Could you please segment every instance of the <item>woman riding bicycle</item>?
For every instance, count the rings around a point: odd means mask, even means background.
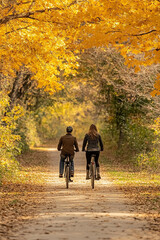
[[[98,162],[100,151],[103,151],[103,145],[102,140],[100,135],[97,131],[96,125],[92,124],[89,129],[89,131],[85,136],[84,138],[82,147],[82,151],[85,151],[85,148],[87,144],[86,157],[86,162],[87,160],[86,169],[86,179],[89,179],[89,167],[91,160],[92,154],[96,155],[95,156],[95,161],[97,173],[97,178],[98,180],[101,179],[100,172],[99,162]]]

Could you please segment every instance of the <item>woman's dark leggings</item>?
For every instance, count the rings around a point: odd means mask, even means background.
[[[86,151],[86,156],[87,162],[86,169],[89,170],[89,166],[91,161],[91,157],[93,153],[96,157],[95,156],[95,161],[96,167],[99,167],[99,162],[98,161],[100,152],[98,151]]]

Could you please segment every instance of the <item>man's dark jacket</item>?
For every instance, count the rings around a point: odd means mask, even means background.
[[[72,134],[71,133],[67,133],[67,134],[61,137],[59,141],[57,149],[58,149],[59,152],[62,148],[61,154],[64,155],[68,154],[73,155],[74,155],[74,149],[75,149],[77,153],[79,150],[78,143],[76,139],[76,137],[72,136]]]

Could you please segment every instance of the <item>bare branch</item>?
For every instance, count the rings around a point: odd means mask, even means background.
[[[36,13],[43,13],[47,11],[60,10],[61,10],[60,8],[56,7],[57,8],[53,8],[47,9],[37,10],[33,12],[27,12],[20,14],[14,14],[7,16],[2,19],[0,19],[0,24],[5,24],[10,21],[16,19],[24,18],[28,18]]]
[[[5,33],[5,35],[15,32],[19,31],[20,30],[26,29],[32,26],[33,25],[30,25],[28,26],[16,29],[13,30]]]
[[[32,1],[29,7],[28,12],[30,10],[36,1],[34,0],[32,0]]]
[[[34,11],[30,11],[19,14],[12,14],[0,19],[0,24],[5,24],[10,21],[16,19],[25,18],[29,18],[29,17],[34,15],[36,13],[43,13],[48,11],[52,11],[63,10],[63,8],[55,7],[53,8],[48,8]],[[69,7],[77,3],[75,2],[77,1],[73,1],[72,3],[65,7]],[[31,2],[31,6],[34,2],[34,0]],[[28,3],[30,2],[26,2],[24,3]]]
[[[133,34],[130,36],[140,36],[149,34],[153,32],[156,32],[158,30],[151,30],[151,31],[143,33],[137,34]]]
[[[115,31],[109,31],[104,34],[114,33],[121,32],[120,30],[119,30]]]

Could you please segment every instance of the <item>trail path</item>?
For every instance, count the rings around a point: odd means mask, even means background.
[[[102,171],[102,179],[96,182],[94,191],[91,189],[90,182],[85,180],[85,157],[84,153],[77,153],[75,159],[75,173],[74,182],[70,184],[70,188],[65,190],[65,179],[58,179],[59,152],[52,148],[48,148],[49,153],[50,169],[48,176],[47,190],[44,196],[44,204],[40,206],[36,214],[27,218],[17,232],[16,232],[9,238],[12,240],[87,240],[135,240],[139,239],[146,240],[152,239],[153,240],[160,240],[158,233],[150,230],[146,221],[144,218],[143,214],[139,215],[135,212],[133,207],[121,192],[117,190],[111,182],[109,182],[107,176]],[[38,194],[34,197],[40,197]]]

